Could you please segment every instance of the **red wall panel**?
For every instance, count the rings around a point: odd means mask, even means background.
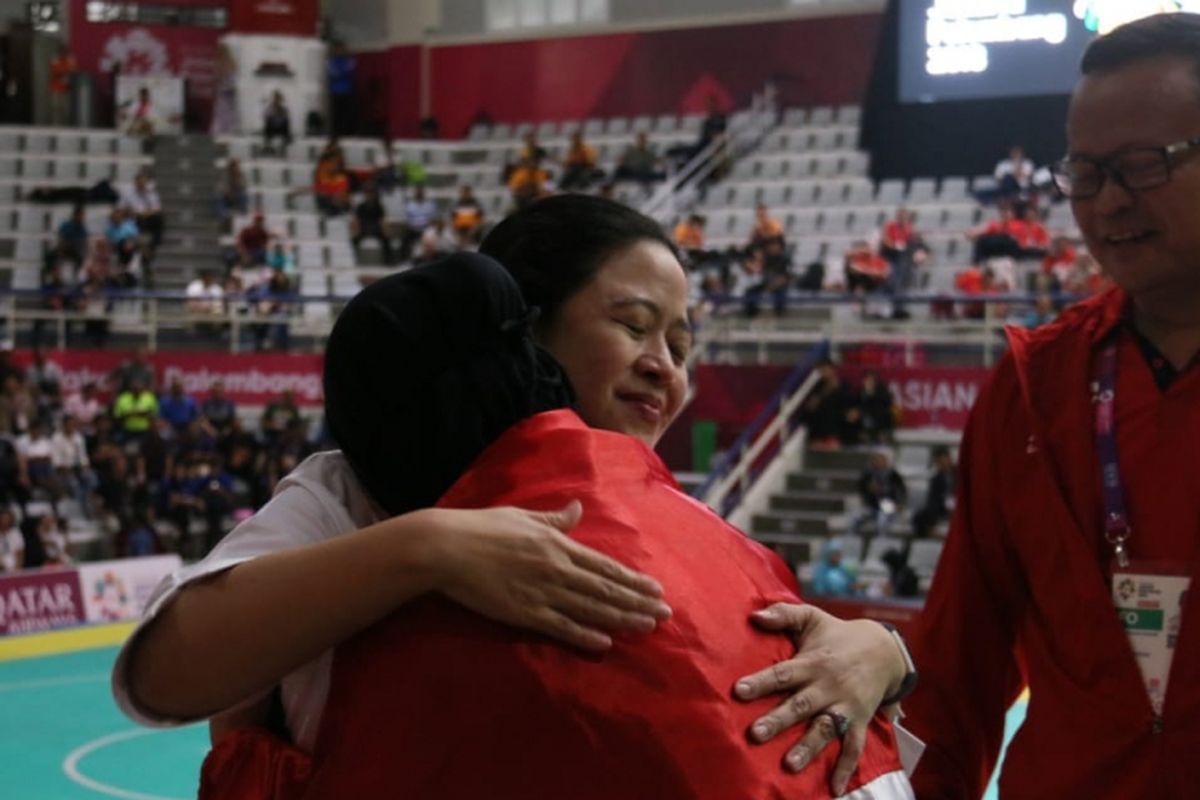
[[[882,19],[876,14],[843,17],[793,20],[731,26],[435,47],[432,56],[432,89],[434,112],[447,136],[463,135],[475,114],[485,109],[496,121],[508,122],[702,111],[708,94],[717,94],[728,106],[743,106],[768,79],[774,79],[784,106],[859,103],[866,87]]]

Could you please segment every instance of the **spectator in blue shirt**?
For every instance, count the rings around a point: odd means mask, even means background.
[[[126,209],[118,207],[112,211],[105,235],[122,265],[128,265],[139,250],[139,229],[130,212]]]
[[[413,196],[404,204],[404,227],[401,243],[400,260],[406,260],[411,257],[413,247],[433,221],[438,215],[436,204],[431,200],[426,199],[425,191],[422,186],[418,186],[414,189]]]
[[[182,383],[178,378],[171,382],[168,393],[161,398],[159,404],[159,415],[170,423],[177,433],[182,432],[200,413],[195,399],[184,392]]]
[[[354,133],[352,123],[355,116],[354,101],[354,89],[355,59],[347,51],[343,43],[336,43],[328,65],[329,92],[332,104],[332,129],[336,135],[345,136]]]
[[[85,222],[83,205],[78,205],[73,208],[71,217],[60,224],[57,234],[58,240],[58,250],[60,255],[71,260],[77,265],[82,264],[87,251],[87,244],[89,233]]]
[[[232,428],[233,421],[236,416],[236,408],[233,402],[225,393],[223,381],[218,379],[211,384],[208,396],[201,405],[201,414],[218,433],[223,436]]]

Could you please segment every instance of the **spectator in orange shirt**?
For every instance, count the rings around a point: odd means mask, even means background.
[[[597,155],[595,149],[584,142],[582,131],[577,130],[572,134],[569,147],[563,161],[563,172],[560,185],[563,190],[575,190],[586,191],[592,183],[603,176],[603,172],[597,168]]]
[[[78,66],[76,61],[65,44],[60,44],[57,57],[50,62],[49,71],[50,119],[52,125],[67,125],[71,123],[70,100],[71,79],[78,71]]]
[[[459,196],[452,211],[451,224],[453,229],[464,241],[477,243],[480,239],[484,222],[484,211],[478,200],[474,195],[472,187],[464,184],[460,189]]]
[[[676,245],[685,252],[690,254],[705,249],[705,234],[706,220],[704,216],[699,214],[690,214],[676,225],[673,235]]]
[[[748,248],[764,247],[776,241],[781,244],[784,242],[784,228],[777,220],[770,216],[768,209],[764,204],[760,203],[756,206],[755,217],[755,224],[752,230]]]
[[[1077,255],[1076,250],[1072,245],[1070,239],[1064,236],[1056,236],[1053,241],[1052,245],[1042,261],[1042,274],[1050,283],[1051,291],[1060,291],[1065,284],[1069,275],[1074,271]]]
[[[1021,246],[1017,238],[1024,238],[1024,223],[1016,218],[1013,208],[1008,204],[1001,204],[998,208],[999,218],[969,232],[966,236],[974,242],[972,260],[973,264],[981,264],[994,257],[1020,258],[1021,254]]]
[[[546,183],[549,178],[548,174],[533,157],[525,156],[509,177],[508,184],[515,204],[518,209],[523,208],[542,196],[546,193]]]
[[[844,266],[847,291],[859,296],[879,290],[886,284],[891,271],[887,261],[874,250],[868,242],[860,240],[854,243],[851,249],[845,255]]]
[[[337,154],[332,154],[325,157],[319,162],[315,171],[313,190],[318,208],[325,216],[333,216],[345,213],[350,210],[350,185],[349,176],[345,169],[341,156]]]
[[[1026,206],[1022,218],[1015,223],[1013,230],[1014,237],[1021,249],[1023,258],[1040,258],[1045,256],[1050,244],[1050,237],[1043,224],[1038,210],[1031,204]]]
[[[891,288],[894,296],[892,317],[898,319],[905,319],[909,317],[901,298],[911,289],[915,270],[927,262],[928,250],[921,235],[916,230],[914,224],[915,215],[906,208],[900,207],[893,218],[885,224],[881,233],[879,253],[889,264],[891,272]]]

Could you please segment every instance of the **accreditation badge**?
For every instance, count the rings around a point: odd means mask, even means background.
[[[1167,689],[1167,682],[1178,638],[1183,610],[1190,582],[1187,571],[1180,567],[1158,564],[1141,564],[1134,562],[1127,567],[1115,569],[1112,579],[1113,598],[1119,618],[1126,632],[1145,683],[1154,714],[1161,715]]]

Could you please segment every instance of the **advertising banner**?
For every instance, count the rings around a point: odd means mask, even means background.
[[[140,617],[150,595],[163,578],[181,566],[181,558],[175,554],[158,556],[81,564],[78,569],[79,581],[82,594],[85,622],[102,623],[136,619]]]
[[[31,571],[0,575],[0,635],[26,634],[79,625],[85,621],[83,600],[81,595],[78,574],[74,569],[31,570]]]
[[[203,399],[214,380],[223,380],[227,395],[237,404],[255,406],[268,404],[288,388],[295,393],[298,406],[319,408],[323,403],[322,370],[324,356],[317,354],[244,354],[192,352],[156,352],[147,357],[156,374],[156,389],[161,393],[176,379],[182,381],[185,392]],[[106,351],[65,350],[49,352],[49,358],[63,368],[63,393],[76,391],[88,382],[96,384],[100,398],[109,401],[113,393],[112,372],[130,357],[130,353]],[[31,351],[19,350],[14,352],[14,362],[23,367],[31,363]]]

